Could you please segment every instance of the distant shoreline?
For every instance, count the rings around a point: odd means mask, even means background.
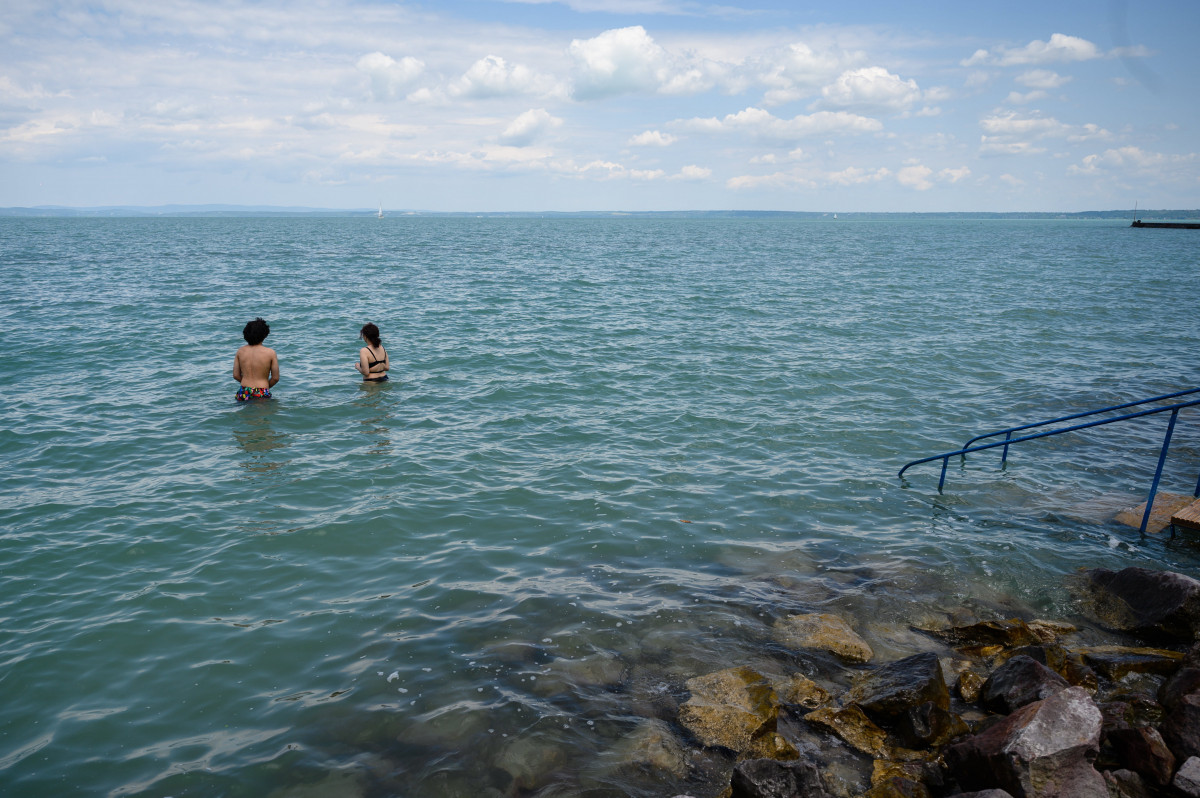
[[[455,212],[408,210],[384,210],[384,219],[424,217],[453,218],[652,218],[702,219],[767,218],[843,221],[884,220],[1114,220],[1131,221],[1134,212],[1126,210],[1115,210],[1071,212],[869,212],[835,211],[821,212],[757,210],[677,211],[589,211],[557,212],[553,211]],[[187,217],[210,218],[237,217],[262,218],[341,218],[374,217],[379,212],[377,208],[349,209],[328,209],[296,207],[209,205],[169,205],[165,206],[118,206],[84,207],[45,206],[0,208],[0,217],[37,218],[128,218]],[[1137,211],[1137,217],[1146,220],[1200,220],[1200,209],[1182,210],[1163,210],[1146,209]]]

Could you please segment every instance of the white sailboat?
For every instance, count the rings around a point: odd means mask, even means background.
[[[383,218],[384,216],[382,209],[382,205],[380,201],[379,208],[377,215],[377,218]]]

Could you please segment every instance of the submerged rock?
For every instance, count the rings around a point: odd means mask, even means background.
[[[550,775],[565,764],[567,758],[565,752],[543,735],[520,737],[509,744],[501,753],[496,761],[496,765],[511,776],[514,789],[525,790],[536,788],[546,783]]]
[[[666,773],[681,779],[687,773],[687,763],[685,750],[666,723],[660,720],[644,720],[632,732],[621,739],[610,752],[614,760],[611,766],[616,769],[634,769],[655,773]]]
[[[826,613],[794,615],[779,619],[774,625],[776,637],[783,644],[793,648],[825,650],[846,661],[854,663],[864,663],[873,659],[874,653],[870,647],[841,616]]]
[[[1192,642],[1200,638],[1200,581],[1178,573],[1131,567],[1116,572],[1101,568],[1087,571],[1085,592],[1091,610],[1099,621],[1110,628],[1154,638],[1167,638]]]
[[[1101,714],[1083,688],[1069,687],[1046,699],[1024,706],[982,733],[949,746],[944,755],[952,775],[965,790],[1004,789],[1017,798],[1037,798],[1055,796],[1078,798],[1109,798],[1105,782],[1089,761],[1098,751],[1101,728]]]
[[[692,696],[680,707],[679,721],[706,746],[721,746],[742,754],[749,749],[755,736],[763,732],[773,732],[778,710],[778,699],[768,680],[749,667],[737,667],[690,679],[686,685]]]

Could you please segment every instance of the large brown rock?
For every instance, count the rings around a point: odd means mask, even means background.
[[[686,684],[692,696],[680,707],[679,721],[706,746],[721,746],[739,753],[749,750],[756,735],[774,732],[778,709],[778,699],[767,678],[747,667],[737,667],[690,679]]]
[[[1086,595],[1092,612],[1101,623],[1113,629],[1130,632],[1147,638],[1180,640],[1191,642],[1200,638],[1200,581],[1178,573],[1131,567],[1116,572],[1105,569],[1096,569],[1086,572]]]
[[[793,648],[825,650],[848,662],[863,663],[870,661],[875,654],[871,648],[844,619],[837,615],[826,613],[787,616],[776,621],[774,625],[776,639],[785,645]]]
[[[1024,706],[980,734],[951,745],[945,750],[945,760],[952,776],[965,791],[1002,788],[1016,798],[1108,798],[1106,783],[1090,762],[1098,751],[1101,728],[1101,713],[1083,688],[1070,687],[1046,699]]]
[[[979,695],[982,706],[989,711],[1001,714],[1008,714],[1023,706],[1046,698],[1069,687],[1065,679],[1029,656],[1020,655],[1011,658],[993,672],[983,685]]]

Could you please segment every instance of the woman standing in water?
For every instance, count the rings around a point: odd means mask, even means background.
[[[387,372],[390,367],[388,356],[386,351],[382,345],[378,327],[372,323],[366,323],[360,331],[360,337],[367,345],[361,348],[359,354],[359,360],[354,367],[362,374],[364,382],[384,382],[388,380]]]

